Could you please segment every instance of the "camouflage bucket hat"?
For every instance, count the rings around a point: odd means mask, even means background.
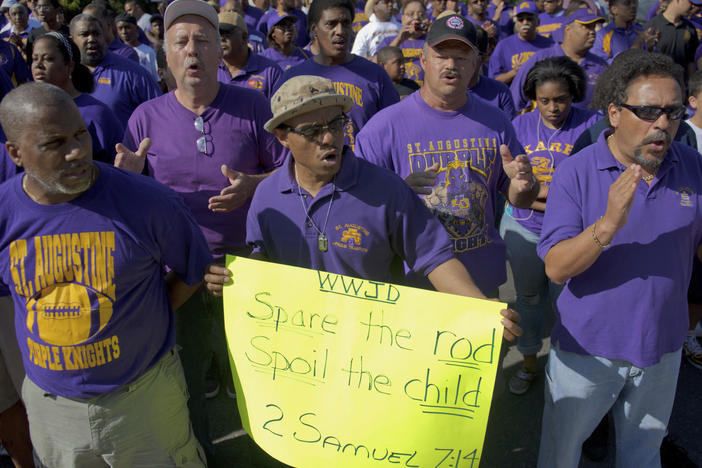
[[[295,116],[319,109],[336,106],[342,107],[344,113],[349,112],[353,106],[353,101],[350,97],[337,93],[331,81],[323,77],[308,75],[301,75],[292,78],[285,82],[275,93],[271,99],[271,109],[273,116],[264,126],[267,131],[271,132],[282,123]]]

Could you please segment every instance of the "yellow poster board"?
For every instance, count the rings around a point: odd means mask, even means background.
[[[386,467],[477,468],[480,461],[502,341],[501,303],[462,297],[236,257],[226,259],[235,281],[224,289],[225,328],[234,371],[238,405],[244,427],[261,448],[282,462],[297,467]]]

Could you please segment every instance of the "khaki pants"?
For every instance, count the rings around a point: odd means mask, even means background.
[[[31,436],[38,460],[46,467],[140,467],[202,467],[206,465],[204,456],[191,428],[187,406],[188,393],[181,365],[176,352],[172,350],[152,368],[135,381],[113,392],[90,399],[72,399],[49,394],[25,377],[22,389],[22,395],[27,407]]]

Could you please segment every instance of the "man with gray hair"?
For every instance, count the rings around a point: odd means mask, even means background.
[[[137,63],[119,56],[108,51],[103,30],[103,23],[94,16],[86,14],[79,14],[71,20],[70,26],[72,38],[80,50],[81,54],[81,63],[90,69],[95,79],[95,88],[91,95],[112,109],[124,127],[135,108],[140,104],[161,94],[157,83],[153,76]]]
[[[211,259],[203,234],[176,193],[158,183],[92,160],[91,137],[71,97],[59,88],[45,83],[28,83],[9,93],[0,104],[0,122],[7,136],[6,148],[12,161],[25,171],[0,186],[0,286],[10,289],[14,305],[16,334],[27,376],[22,388],[35,455],[42,467],[155,466],[204,466],[204,457],[191,428],[187,406],[187,390],[175,345],[173,311],[196,290]]]
[[[702,217],[698,216],[702,200],[702,161],[697,151],[672,141],[684,114],[682,69],[666,56],[632,49],[619,54],[599,80],[608,85],[606,116],[609,125],[596,142],[561,163],[554,175],[537,252],[544,261],[547,275],[557,284],[566,284],[557,301],[557,318],[551,336],[539,461],[539,467],[577,467],[583,442],[611,408],[617,434],[617,467],[653,467],[661,465],[659,452],[673,405],[683,342],[688,328],[687,286],[690,280],[694,255],[702,255]]]
[[[217,82],[217,74],[222,54],[218,29],[219,23],[217,13],[211,5],[199,0],[176,0],[168,6],[163,20],[166,31],[164,44],[169,68],[178,84],[174,91],[139,106],[127,123],[123,146],[116,158],[116,165],[141,173],[146,165],[147,174],[180,194],[204,233],[214,257],[222,260],[225,254],[245,255],[249,253],[245,240],[245,221],[251,198],[258,184],[284,160],[284,148],[262,127],[271,116],[267,99],[259,91]],[[191,397],[189,404],[195,433],[210,456],[214,449],[209,437],[204,394],[204,379],[214,348],[216,352],[220,378],[231,387],[228,357],[223,332],[212,339],[213,321],[223,330],[223,303],[199,291],[176,313],[177,341],[182,348],[182,357]],[[147,138],[152,142],[146,156]]]

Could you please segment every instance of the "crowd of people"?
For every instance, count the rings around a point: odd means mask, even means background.
[[[582,453],[595,460],[604,458],[609,418],[615,422],[617,467],[659,467],[682,358],[702,370],[702,349],[696,336],[702,308],[702,113],[696,113],[702,98],[702,0],[663,0],[640,12],[637,0],[526,0],[511,4],[506,0],[380,0],[246,1],[163,0],[150,6],[128,0],[119,14],[106,0],[94,0],[70,16],[56,0],[4,0],[0,8],[0,138],[0,428],[0,441],[17,467],[206,466],[215,460],[205,400],[222,389],[235,399],[223,330],[223,287],[235,279],[223,264],[228,254],[479,298],[496,298],[511,266],[517,303],[500,314],[506,340],[515,340],[524,362],[508,379],[508,390],[519,399],[538,378],[546,380],[538,467],[577,467]],[[555,315],[546,369],[539,365],[544,319],[552,310]]]

